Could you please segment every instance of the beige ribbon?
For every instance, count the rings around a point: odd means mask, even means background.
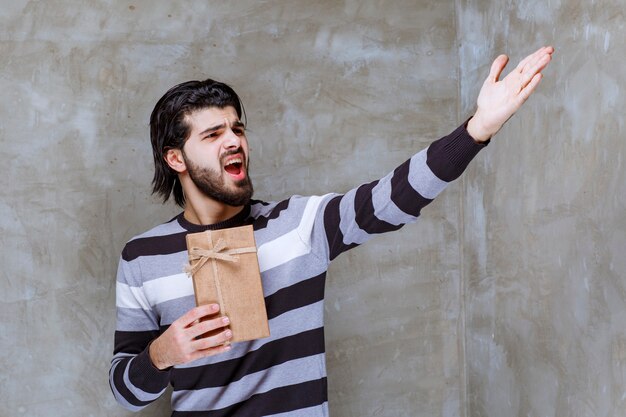
[[[220,307],[222,315],[227,315],[228,309],[223,298],[217,265],[217,260],[229,262],[239,262],[239,256],[232,256],[247,253],[253,253],[257,251],[256,247],[248,247],[225,250],[226,246],[225,240],[220,237],[212,249],[206,249],[194,247],[188,250],[189,254],[189,262],[184,269],[187,274],[191,277],[194,273],[200,269],[210,260],[212,265],[215,284],[217,293],[218,303]]]
[[[253,253],[257,251],[256,247],[237,248],[225,250],[226,246],[226,242],[220,237],[212,249],[207,249],[192,247],[189,251],[189,264],[185,266],[185,272],[190,275],[192,275],[206,264],[210,259],[219,260],[230,262],[239,262],[239,257],[233,255],[248,253]]]

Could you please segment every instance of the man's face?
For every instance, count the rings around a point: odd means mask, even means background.
[[[230,106],[225,108],[210,108],[199,110],[187,116],[187,121],[191,127],[191,134],[182,149],[182,155],[191,179],[198,189],[202,191],[205,195],[215,200],[231,206],[240,206],[248,203],[253,193],[253,187],[248,174],[248,145],[245,133],[245,127],[238,117],[235,109]]]

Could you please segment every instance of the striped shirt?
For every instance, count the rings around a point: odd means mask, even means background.
[[[449,135],[438,140],[381,179],[355,188],[346,193],[304,197],[297,196],[278,202],[253,201],[234,217],[221,223],[202,226],[191,224],[181,215],[130,240],[123,250],[118,270],[116,288],[117,323],[114,352],[109,378],[114,396],[123,407],[135,411],[144,408],[163,394],[169,384],[173,385],[172,416],[262,416],[319,417],[328,415],[323,309],[326,271],[331,261],[343,252],[365,242],[376,234],[395,230],[417,219],[421,209],[429,203],[453,180],[457,178],[483,146],[476,144],[462,125]],[[271,336],[254,341],[234,343],[228,352],[161,371],[152,366],[147,346],[174,321],[195,306],[192,280],[182,271],[187,259],[185,235],[192,232],[244,225],[253,225]]]

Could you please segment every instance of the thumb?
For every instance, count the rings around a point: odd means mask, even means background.
[[[494,83],[498,81],[501,74],[503,70],[507,64],[509,60],[508,56],[503,54],[497,57],[492,64],[488,78],[488,81],[494,82]]]

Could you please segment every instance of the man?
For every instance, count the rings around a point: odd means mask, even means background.
[[[130,240],[123,250],[117,277],[117,325],[110,379],[112,390],[119,403],[130,410],[139,410],[161,396],[170,382],[173,386],[172,405],[174,416],[328,416],[323,325],[324,279],[329,262],[343,252],[364,242],[375,234],[399,229],[403,224],[415,220],[424,206],[461,174],[471,160],[535,90],[554,50],[545,46],[523,60],[505,79],[498,80],[509,59],[503,54],[496,59],[478,97],[476,114],[464,125],[427,147],[382,179],[356,188],[343,195],[296,197],[273,203],[251,200],[253,189],[248,173],[249,152],[239,98],[229,86],[212,80],[186,82],[171,89],[159,100],[151,116],[151,136],[155,166],[153,190],[167,201],[171,194],[184,211],[174,219]],[[218,317],[218,305],[195,307],[191,280],[181,269],[187,258],[185,233],[244,225],[253,224],[271,333],[269,338],[229,345],[228,318]],[[197,337],[211,331],[210,337]]]

